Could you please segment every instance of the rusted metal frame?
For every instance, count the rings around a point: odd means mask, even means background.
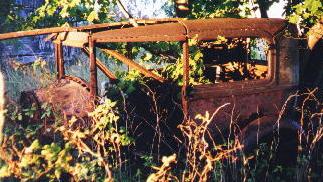
[[[279,69],[279,65],[277,59],[278,61],[277,57],[278,55],[276,50],[277,48],[275,44],[274,43],[270,43],[268,54],[268,73],[267,80],[268,80],[270,84],[278,84]]]
[[[62,41],[59,41],[57,45],[57,60],[56,58],[57,63],[56,63],[57,65],[58,79],[62,79],[63,78],[65,74],[64,63],[64,55],[63,50]]]
[[[183,84],[181,92],[182,100],[182,104],[184,116],[184,119],[189,119],[188,116],[189,116],[188,113],[189,111],[187,89],[189,85],[189,47],[188,40],[187,40],[182,43],[183,54],[182,60],[183,64]]]
[[[58,44],[54,44],[54,51],[55,63],[57,74],[56,76],[58,80],[59,78],[59,74],[58,74],[59,72],[59,68],[58,64],[59,60],[59,51]]]
[[[113,50],[106,49],[102,49],[102,51],[108,54],[117,59],[125,64],[126,64],[130,67],[137,70],[144,75],[148,77],[151,77],[161,82],[164,82],[164,78],[161,77],[153,73],[137,63],[132,60],[129,59],[123,55]]]
[[[132,24],[128,22],[114,22],[116,23],[111,23],[97,24],[84,26],[76,27],[70,28],[72,27],[57,27],[49,28],[39,29],[28,31],[11,32],[11,33],[0,34],[0,40],[3,40],[15,38],[32,36],[49,34],[54,33],[66,32],[77,31],[86,31],[104,29],[111,29],[120,28],[124,26],[129,26]],[[182,19],[158,19],[144,20],[136,19],[136,22],[142,24],[154,24],[172,22],[177,22],[181,20]],[[245,22],[242,20],[238,20],[242,23]],[[185,20],[188,21],[193,21],[191,20]],[[268,33],[271,35],[270,31]],[[285,28],[286,26],[282,27]],[[195,34],[194,31],[193,34]]]
[[[96,64],[99,69],[110,79],[112,80],[116,80],[117,78],[112,71],[109,70],[99,58],[96,58]],[[90,55],[89,48],[85,47],[82,50],[85,54],[89,56]]]
[[[98,94],[97,77],[97,72],[96,55],[95,44],[95,40],[93,40],[91,34],[89,37],[89,50],[90,68],[90,93],[93,98],[97,98],[96,97]]]
[[[88,91],[90,91],[90,89],[87,82],[81,78],[70,75],[66,75],[65,74],[64,79],[68,80],[73,81],[79,84],[83,87]]]
[[[84,26],[71,28],[72,27],[56,27],[50,28],[38,29],[26,31],[22,31],[6,33],[0,34],[0,40],[4,40],[17,38],[34,36],[51,34],[65,32],[79,31],[83,31],[97,29],[107,28],[107,29],[115,27],[120,27],[126,25],[130,25],[130,23],[128,22],[119,22],[115,23],[112,23],[100,24]]]
[[[81,31],[100,29],[111,29],[120,28],[126,26],[131,26],[131,23],[129,22],[112,22],[114,23],[109,23],[95,24],[83,26],[77,27],[74,28]],[[165,18],[161,19],[133,19],[139,24],[156,24],[172,22],[176,22],[181,19],[179,18]]]
[[[44,38],[44,41],[49,41],[53,39],[57,38],[57,37],[59,33],[51,33],[53,34],[49,34],[48,36]]]
[[[277,51],[277,46],[276,41],[274,36],[265,35],[260,37],[258,37],[263,39],[268,43],[269,47],[267,55],[268,67],[268,73],[266,77],[267,85],[270,85],[277,84],[278,80],[279,70],[278,65],[279,67],[277,56],[278,56]]]
[[[261,36],[257,37],[266,40],[269,45],[269,50],[267,55],[268,65],[268,73],[265,79],[261,80],[249,80],[230,82],[224,82],[219,84],[203,85],[198,85],[194,86],[194,96],[189,99],[191,100],[195,100],[197,99],[213,97],[215,95],[222,97],[233,95],[242,95],[246,93],[255,93],[260,92],[264,90],[272,89],[273,86],[277,87],[279,78],[279,65],[278,61],[279,55],[279,51],[277,51],[277,47],[276,42],[273,36],[271,37],[263,36],[262,38]]]
[[[174,36],[152,36],[146,35],[148,36],[142,36],[126,37],[124,36],[120,38],[121,37],[111,38],[97,38],[97,43],[115,42],[160,42],[158,41],[165,42],[177,42],[185,40],[186,37],[184,35]]]
[[[52,28],[36,29],[35,30],[25,31],[14,32],[1,34],[0,35],[0,40],[4,40],[17,38],[33,36],[42,35],[50,34],[54,33],[67,32],[72,31],[76,31],[76,29],[75,28],[65,27],[56,27]]]

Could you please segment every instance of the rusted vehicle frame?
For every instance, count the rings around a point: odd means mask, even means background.
[[[228,18],[224,19],[194,20],[180,20],[176,22],[139,27],[111,30],[94,33],[93,36],[97,43],[116,42],[145,42],[168,41],[175,41],[182,42],[183,64],[183,73],[182,100],[183,110],[186,117],[189,112],[189,106],[188,102],[196,97],[208,97],[208,93],[202,93],[208,89],[203,89],[203,86],[196,86],[194,90],[203,90],[192,94],[189,100],[187,93],[187,88],[189,84],[189,68],[188,64],[189,60],[189,54],[188,39],[209,40],[213,39],[220,35],[227,37],[258,37],[266,39],[270,45],[269,56],[269,73],[267,79],[263,80],[228,83],[220,84],[216,87],[218,88],[222,86],[225,89],[237,87],[241,87],[241,85],[270,85],[275,82],[277,82],[277,77],[275,73],[276,65],[275,39],[283,30],[287,28],[288,24],[285,20],[277,19],[232,19]],[[224,94],[235,94],[235,88],[232,93],[224,92]],[[214,94],[213,89],[210,94]],[[204,88],[209,87],[211,86],[204,86]]]
[[[90,65],[90,80],[89,84],[90,92],[94,99],[98,94],[97,75],[97,68],[103,71],[104,74],[111,79],[116,79],[112,72],[102,64],[102,62],[96,58],[96,49],[100,43],[125,42],[155,42],[162,41],[181,42],[183,55],[182,59],[183,63],[183,85],[181,90],[183,111],[186,119],[194,112],[190,107],[190,103],[197,103],[206,101],[219,102],[228,100],[230,96],[234,96],[249,94],[264,94],[256,101],[260,103],[262,99],[266,97],[266,90],[270,90],[272,98],[282,99],[283,92],[296,86],[298,81],[293,81],[293,79],[285,78],[287,73],[283,73],[280,67],[290,63],[283,63],[280,59],[280,52],[277,52],[282,33],[287,29],[293,29],[286,20],[278,19],[245,19],[224,18],[196,20],[173,19],[151,20],[135,20],[140,26],[134,27],[128,22],[102,24],[71,28],[67,27],[61,27],[29,31],[4,34],[0,34],[0,40],[14,38],[47,34],[51,34],[47,39],[52,40],[55,45],[55,53],[58,76],[58,80],[65,77],[62,45],[82,48],[85,53],[89,55]],[[265,39],[269,44],[269,58],[268,73],[266,79],[260,80],[241,81],[211,85],[204,85],[194,86],[193,93],[188,96],[187,89],[189,86],[189,49],[188,39],[195,39],[202,41],[215,39],[218,35],[230,38],[241,37],[252,37]],[[114,50],[101,49],[108,54],[140,72],[147,77],[151,77],[161,82],[165,79],[140,66],[132,60]],[[275,117],[268,119],[262,119],[268,121],[275,120]],[[254,107],[258,103],[249,103]],[[217,106],[211,104],[213,108]]]

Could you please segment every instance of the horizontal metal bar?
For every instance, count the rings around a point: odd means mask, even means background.
[[[42,35],[50,34],[55,33],[65,32],[74,31],[78,31],[74,28],[66,27],[56,27],[52,28],[36,29],[35,30],[25,31],[14,32],[1,34],[0,35],[0,40],[4,40],[17,38],[33,36]]]

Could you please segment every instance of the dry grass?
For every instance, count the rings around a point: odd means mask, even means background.
[[[214,117],[226,104],[220,107],[211,115],[207,112],[203,115],[198,114],[194,120],[186,120],[179,126],[185,138],[183,143],[185,147],[185,159],[175,159],[175,154],[170,157],[173,164],[172,169],[168,162],[163,161],[163,165],[157,169],[158,171],[150,176],[149,180],[154,181],[208,181],[212,180],[219,181],[255,181],[262,179],[265,181],[275,181],[285,179],[299,181],[315,181],[323,179],[320,166],[320,145],[323,135],[323,126],[322,119],[323,113],[322,104],[317,93],[318,89],[313,89],[301,94],[297,93],[289,97],[284,106],[276,123],[279,127],[273,127],[272,135],[273,137],[264,144],[259,143],[255,148],[255,152],[245,153],[239,139],[239,129],[233,129],[233,140],[228,139],[226,144],[218,145],[213,137],[209,132],[210,128],[208,126]],[[299,120],[289,121],[294,123],[298,123],[300,127],[297,131],[297,138],[294,139],[298,141],[297,161],[291,161],[294,165],[289,168],[277,164],[278,150],[281,144],[280,137],[281,133],[279,124],[283,119],[283,115],[286,115],[287,110],[291,102],[295,103],[295,97],[299,107],[289,108],[298,115]],[[185,164],[185,168],[179,171],[179,167],[182,160]],[[174,170],[178,171],[174,175]],[[293,154],[284,154],[288,156]]]
[[[208,180],[211,172],[213,171],[215,163],[223,159],[228,157],[232,152],[236,150],[241,149],[242,145],[241,147],[237,142],[237,145],[230,149],[224,149],[220,146],[216,146],[214,141],[209,143],[207,140],[207,134],[211,141],[213,140],[208,131],[209,130],[208,126],[213,119],[216,114],[224,107],[229,104],[225,104],[220,107],[210,116],[208,112],[206,112],[205,116],[197,115],[195,119],[201,120],[201,123],[196,122],[193,120],[188,120],[183,123],[179,127],[183,133],[186,139],[186,161],[187,170],[183,175],[183,179],[190,181],[204,181]]]
[[[0,145],[2,142],[2,133],[5,120],[5,115],[4,117],[5,111],[5,85],[3,76],[1,70],[0,73]]]

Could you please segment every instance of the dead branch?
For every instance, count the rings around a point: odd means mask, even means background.
[[[129,21],[134,27],[138,27],[139,26],[137,22],[135,20],[126,9],[125,7],[120,0],[116,0],[117,6],[118,6],[120,10],[123,14],[125,17],[125,18],[129,19]]]

